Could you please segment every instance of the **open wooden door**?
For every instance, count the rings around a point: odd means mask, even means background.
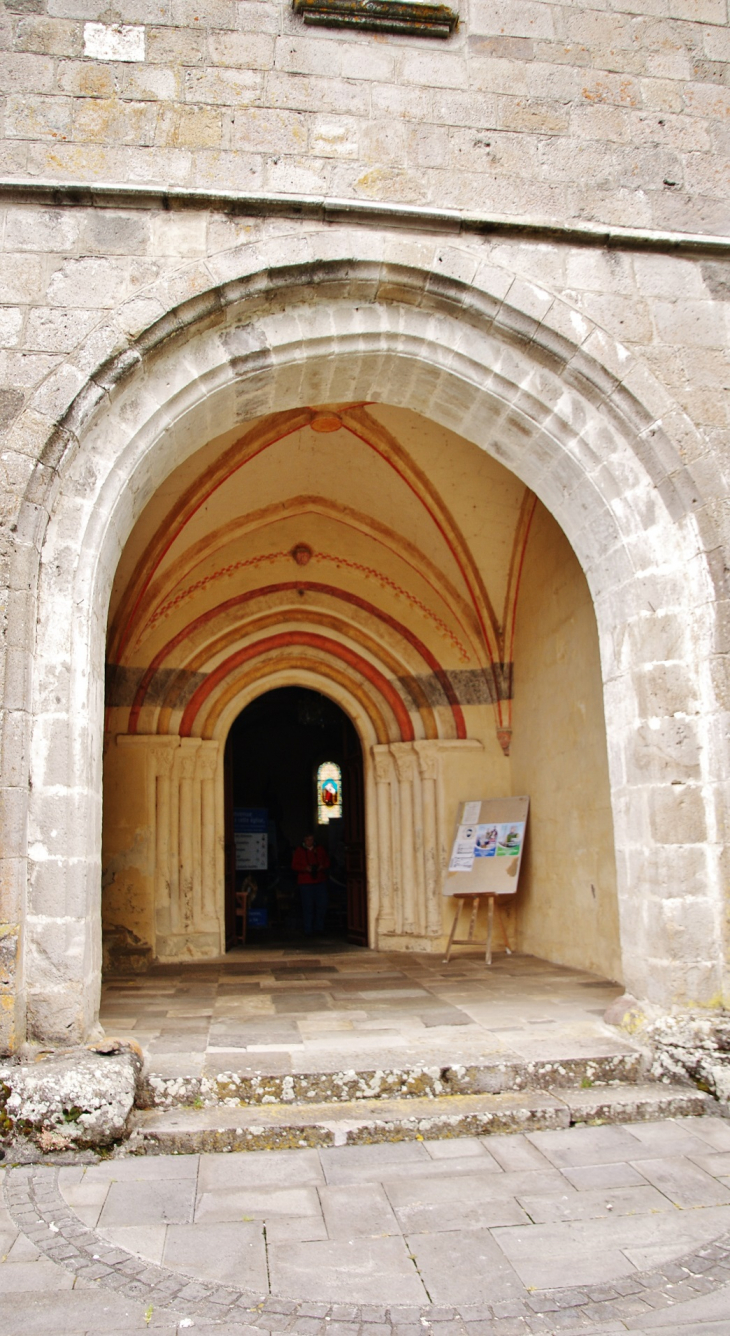
[[[347,900],[347,936],[351,943],[368,946],[367,886],[363,766],[361,746],[354,727],[347,721],[344,727],[344,756],[342,770],[343,809]]]

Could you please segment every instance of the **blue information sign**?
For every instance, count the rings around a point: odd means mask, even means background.
[[[234,840],[236,852],[236,867],[237,871],[266,870],[268,865],[268,810],[263,808],[234,808],[233,817]]]
[[[234,808],[233,816],[234,822],[234,834],[242,834],[267,833],[268,825],[268,810],[264,808]]]

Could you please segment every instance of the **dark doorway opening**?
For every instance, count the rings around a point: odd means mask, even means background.
[[[343,710],[323,694],[304,688],[285,686],[260,696],[239,715],[230,729],[225,750],[225,785],[226,947],[307,943],[303,896],[291,860],[309,832],[329,859],[324,925],[317,938],[367,945],[367,902],[362,748],[355,728]]]

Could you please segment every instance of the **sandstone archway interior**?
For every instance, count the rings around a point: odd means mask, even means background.
[[[357,735],[363,758],[368,943],[377,948],[442,951],[450,917],[441,882],[459,802],[472,798],[528,793],[532,801],[522,885],[503,916],[512,947],[619,979],[621,972],[612,829],[598,642],[592,603],[583,572],[558,524],[519,479],[478,447],[412,411],[379,404],[332,404],[270,414],[209,441],[170,474],[138,519],[119,562],[109,612],[105,757],[102,915],[107,941],[129,964],[217,957],[226,947],[226,741],[240,712],[270,691],[308,688],[343,709]]]

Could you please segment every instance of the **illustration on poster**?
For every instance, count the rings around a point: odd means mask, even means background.
[[[475,848],[475,857],[494,857],[496,854],[498,839],[499,827],[494,825],[482,824],[477,827],[477,836]]]
[[[513,856],[520,853],[524,829],[524,823],[504,823],[499,826],[496,852],[496,856]]]

